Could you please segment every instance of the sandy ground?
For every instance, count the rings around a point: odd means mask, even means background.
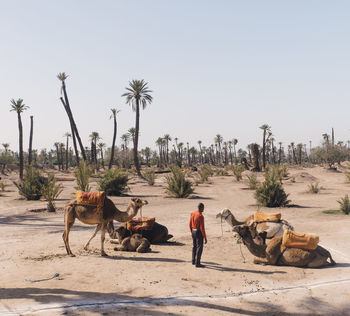
[[[323,213],[324,210],[333,210],[338,208],[337,200],[350,191],[343,172],[332,172],[320,167],[288,170],[296,181],[284,181],[285,188],[294,206],[280,209],[284,218],[294,225],[296,231],[315,233],[320,236],[320,243],[328,249],[337,263],[333,268],[310,269],[276,266],[260,266],[252,263],[253,257],[243,245],[241,249],[227,224],[223,222],[223,234],[220,221],[214,217],[223,207],[228,207],[238,219],[243,219],[257,209],[252,191],[247,189],[246,179],[237,183],[232,176],[210,178],[210,183],[197,186],[193,197],[189,199],[177,199],[166,197],[164,176],[158,175],[155,186],[150,186],[141,180],[131,179],[129,196],[112,198],[119,209],[125,210],[132,196],[143,197],[150,202],[143,210],[143,215],[155,217],[158,222],[168,227],[170,233],[174,235],[172,244],[152,245],[152,252],[144,254],[114,251],[108,236],[104,245],[109,257],[100,257],[100,234],[93,240],[89,251],[84,251],[83,246],[95,228],[76,221],[70,235],[70,246],[77,257],[67,257],[62,239],[63,225],[63,209],[56,213],[32,212],[45,207],[46,201],[27,201],[19,199],[17,191],[13,185],[8,186],[0,198],[0,222],[1,228],[0,251],[0,315],[189,315],[194,313],[202,315],[350,315],[350,216]],[[205,217],[208,242],[204,250],[202,262],[207,267],[198,269],[191,265],[191,238],[188,227],[189,214],[194,210],[199,202],[205,203]],[[60,209],[73,197],[75,184],[71,175],[59,174],[65,189],[56,204]],[[309,181],[317,181],[325,188],[318,194],[306,193]],[[52,277],[57,272],[59,276],[46,281],[30,282]],[[11,175],[4,180],[9,184],[16,176]]]

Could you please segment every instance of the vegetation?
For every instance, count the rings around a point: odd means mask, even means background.
[[[242,174],[245,170],[244,166],[242,165],[234,165],[236,166],[232,166],[233,173],[235,177],[238,182],[241,180],[242,180],[243,176]]]
[[[38,200],[41,198],[42,194],[41,190],[44,185],[47,185],[47,178],[43,177],[38,170],[31,165],[25,168],[25,175],[22,181],[18,183],[14,182],[19,191],[19,194],[26,198],[28,200]]]
[[[308,192],[314,194],[318,194],[323,187],[319,186],[319,183],[315,182],[317,183],[310,183],[308,187]]]
[[[189,195],[193,193],[192,183],[184,178],[186,177],[180,167],[175,166],[171,168],[171,175],[167,175],[167,190],[170,195],[177,198],[185,198],[189,196]]]
[[[249,189],[254,190],[256,190],[258,186],[259,183],[258,183],[256,174],[252,173],[253,174],[247,175]]]
[[[47,210],[50,212],[55,212],[56,210],[55,203],[54,205],[54,200],[58,198],[58,197],[62,192],[64,187],[60,184],[56,184],[56,179],[53,173],[49,173],[47,178],[47,182],[41,187],[41,193],[43,197],[47,200]]]
[[[99,189],[100,191],[104,191],[110,196],[119,196],[124,192],[127,190],[128,176],[128,174],[124,172],[120,169],[116,168],[117,169],[107,170],[99,182]]]
[[[6,184],[2,181],[0,181],[0,189],[3,193],[5,190]]]
[[[92,171],[88,163],[82,160],[79,163],[78,167],[75,169],[74,173],[76,178],[77,184],[77,185],[76,189],[80,190],[84,192],[88,192],[90,191],[89,180],[92,174]]]
[[[263,183],[259,186],[257,188],[255,192],[255,197],[258,203],[263,206],[268,207],[277,207],[286,206],[291,202],[288,200],[288,196],[285,192],[283,188],[279,173],[278,173],[276,168],[268,168],[265,173],[265,179]]]
[[[152,186],[155,184],[155,172],[152,170],[150,169],[146,171],[143,174],[143,176],[149,185]]]
[[[350,214],[350,202],[348,194],[346,194],[345,197],[344,197],[337,201],[340,205],[340,209],[343,213],[347,215]]]
[[[198,173],[200,177],[200,181],[203,183],[207,181],[208,181],[209,177],[213,175],[213,171],[211,167],[208,165],[203,165],[203,166],[199,168]]]

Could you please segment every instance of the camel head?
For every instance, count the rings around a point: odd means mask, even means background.
[[[259,235],[256,230],[256,226],[254,224],[250,225],[242,224],[243,225],[238,225],[234,226],[232,230],[238,234],[242,239],[244,244],[247,244],[244,242],[248,239],[253,240],[255,244],[261,245],[265,245],[266,231],[263,236]]]
[[[216,218],[221,218],[225,219],[230,215],[232,214],[230,210],[228,208],[224,208],[223,210],[216,215]]]
[[[233,231],[237,233],[240,237],[244,238],[250,235],[251,237],[251,233],[249,227],[249,226],[242,224],[244,225],[237,225],[233,227]]]
[[[138,208],[142,208],[143,206],[148,204],[148,201],[147,200],[143,200],[139,198],[132,198],[131,200],[134,207]]]
[[[126,236],[127,231],[126,227],[122,225],[122,226],[119,227],[114,230],[115,237],[113,238],[118,238],[120,244],[122,241]]]

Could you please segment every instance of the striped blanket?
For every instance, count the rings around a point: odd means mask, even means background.
[[[78,190],[76,193],[76,203],[79,204],[96,206],[99,210],[103,207],[104,203],[104,200],[106,196],[106,192],[102,191],[98,192],[85,192]]]
[[[142,217],[142,219],[140,218],[135,218],[127,222],[127,229],[135,232],[141,229],[144,230],[150,230],[152,229],[155,222],[155,218],[146,217]]]

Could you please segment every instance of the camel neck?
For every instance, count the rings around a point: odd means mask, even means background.
[[[255,243],[250,234],[246,236],[242,237],[243,240],[248,249],[253,255],[257,257],[264,258],[266,257],[266,245],[259,245]]]
[[[241,222],[235,219],[236,218],[232,215],[234,214],[230,214],[228,215],[224,218],[228,224],[232,227],[243,224],[243,222]]]

